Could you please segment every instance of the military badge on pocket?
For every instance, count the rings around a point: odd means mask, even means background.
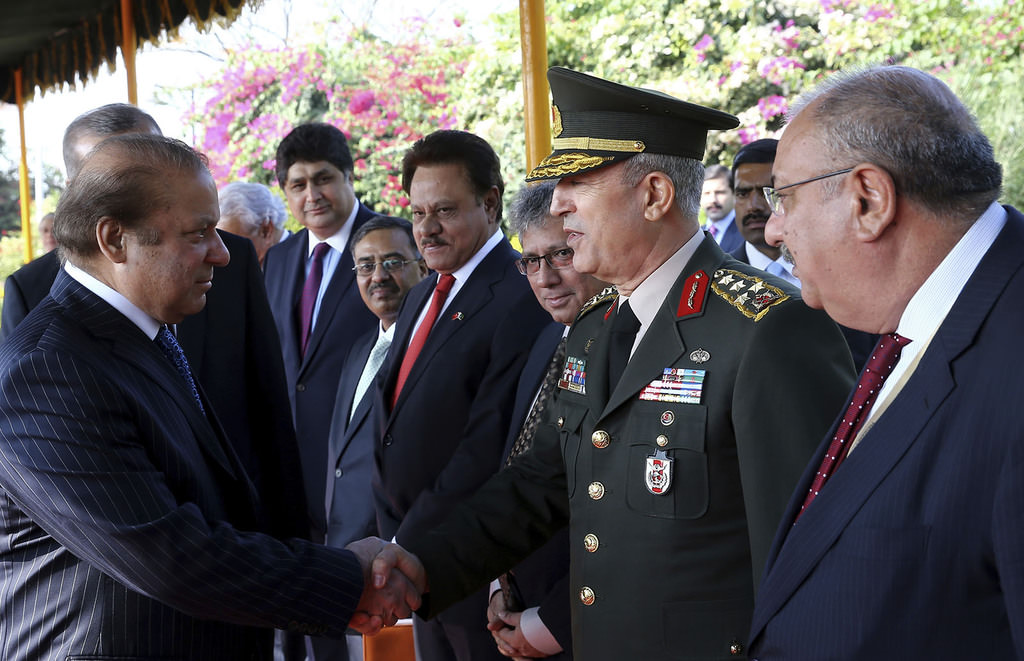
[[[667,494],[671,486],[672,476],[672,467],[674,459],[668,457],[667,453],[663,450],[658,449],[653,454],[646,457],[645,483],[648,490],[655,495],[663,495]]]

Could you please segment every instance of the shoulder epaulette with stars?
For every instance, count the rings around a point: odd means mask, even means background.
[[[714,292],[719,296],[727,301],[743,315],[757,322],[766,315],[769,309],[790,298],[789,294],[778,288],[769,284],[755,276],[731,269],[719,269],[714,274],[711,285]]]
[[[613,286],[609,286],[585,302],[578,313],[576,319],[580,319],[587,313],[601,304],[616,299],[618,295],[617,289]]]

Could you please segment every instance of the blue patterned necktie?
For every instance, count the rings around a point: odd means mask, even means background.
[[[192,373],[185,355],[180,345],[173,334],[166,325],[162,325],[156,337],[155,341],[167,358],[172,362],[179,374],[185,381],[195,401],[201,412],[205,413]]]

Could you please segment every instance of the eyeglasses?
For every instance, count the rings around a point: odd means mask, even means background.
[[[516,261],[516,265],[520,273],[524,275],[532,275],[537,274],[540,270],[540,265],[543,260],[550,269],[561,269],[571,266],[574,252],[572,248],[567,247],[553,251],[544,255],[538,256],[524,257]]]
[[[402,269],[407,265],[419,261],[418,259],[404,260],[396,258],[391,258],[378,262],[361,262],[355,265],[352,270],[356,272],[359,276],[368,277],[374,274],[378,265],[382,267],[385,272],[390,273],[398,271]]]
[[[844,169],[820,175],[801,181],[777,188],[771,187],[764,187],[763,190],[765,197],[773,214],[780,216],[785,213],[784,209],[782,205],[782,199],[786,196],[779,193],[781,191],[812,182],[852,172],[853,168]]]

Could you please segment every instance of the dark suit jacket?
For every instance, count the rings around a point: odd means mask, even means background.
[[[578,316],[567,342],[567,376],[584,372],[585,393],[559,388],[545,426],[530,451],[522,455],[440,525],[406,544],[424,563],[431,583],[425,614],[436,612],[520,559],[570,520],[573,656],[588,659],[729,659],[731,646],[742,646],[753,608],[754,586],[773,534],[795,482],[853,381],[852,365],[840,332],[824,313],[807,308],[789,284],[728,258],[708,235],[682,271],[611,393],[607,387],[608,327],[605,316],[613,302],[611,296]],[[680,378],[685,370],[704,370],[699,403],[640,398],[647,385],[661,381],[668,367]],[[656,496],[646,485],[650,458],[660,451],[673,462],[671,483],[666,494]],[[584,547],[590,534],[592,552]]]
[[[5,577],[0,614],[5,659],[16,661],[46,659],[270,659],[270,627],[341,636],[360,595],[363,576],[352,554],[292,538],[287,544],[251,530],[259,526],[258,496],[215,418],[203,416],[170,360],[131,321],[61,271],[51,292],[0,348],[0,569]]]
[[[878,340],[878,335],[868,333],[839,325],[841,331],[851,352],[855,368],[859,371],[866,363]],[[729,253],[733,258],[745,264],[750,264],[746,252],[746,241]]]
[[[1020,472],[1024,459],[1024,380],[1018,358],[1024,315],[1019,293],[1024,285],[1024,216],[1010,208],[1008,223],[975,270],[906,384],[793,526],[794,518],[834,431],[830,431],[801,478],[772,547],[752,624],[752,655],[762,659],[1024,659],[1024,483]]]
[[[214,268],[213,284],[203,310],[178,324],[177,335],[194,373],[207,394],[230,440],[254,483],[263,502],[264,529],[280,537],[309,537],[309,523],[295,514],[305,507],[305,494],[297,485],[301,475],[277,335],[273,324],[255,251],[250,240],[217,230],[231,256],[228,266]],[[9,277],[6,283],[1,336],[6,337],[47,296],[60,268],[55,250],[28,263]]]
[[[523,608],[539,607],[538,613],[543,623],[563,648],[563,652],[548,658],[553,659],[571,659],[572,644],[569,593],[569,537],[567,527],[556,534],[543,546],[513,568],[512,586]],[[525,422],[549,364],[565,330],[564,324],[554,322],[545,328],[538,337],[529,355],[519,378],[513,413],[513,423],[509,430],[502,462],[502,468]]]
[[[15,328],[40,301],[47,296],[60,268],[60,263],[57,250],[53,250],[34,259],[9,275],[5,282],[2,314],[0,314],[0,341],[4,340],[13,332]]]
[[[325,463],[328,451],[328,437],[339,378],[345,358],[355,341],[378,322],[361,299],[355,280],[353,257],[347,246],[325,292],[316,324],[310,336],[305,357],[301,355],[297,311],[305,278],[305,267],[308,244],[308,230],[303,229],[269,250],[264,263],[266,289],[280,341],[302,468],[302,475],[316,539],[323,540],[326,528],[325,500],[326,488]],[[353,232],[375,213],[360,204],[353,226]]]
[[[736,224],[735,219],[733,215],[733,222],[727,225],[724,235],[719,245],[723,252],[730,253],[745,245],[745,241]]]
[[[517,378],[539,331],[551,321],[514,265],[519,254],[503,239],[479,264],[433,327],[392,411],[388,410],[399,369],[418,314],[431,298],[438,276],[425,278],[410,291],[400,311],[378,410],[383,418],[382,439],[375,450],[379,478],[378,518],[381,535],[386,539],[396,535],[401,540],[418,534],[439,521],[454,504],[465,498],[498,469],[510,423]]]
[[[372,489],[374,445],[379,438],[378,430],[372,409],[376,396],[372,385],[358,402],[353,403],[354,392],[370,353],[378,337],[379,330],[375,328],[358,340],[346,360],[338,386],[333,412],[326,467],[328,487],[325,502],[328,519],[327,544],[340,548],[353,541],[378,534],[375,505]],[[355,412],[350,422],[349,415],[354,406]]]

